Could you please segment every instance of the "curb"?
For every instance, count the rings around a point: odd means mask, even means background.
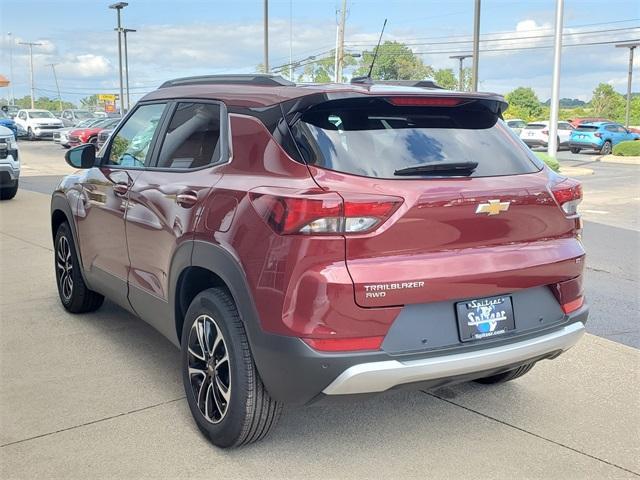
[[[560,174],[570,177],[576,177],[592,175],[595,173],[592,169],[581,167],[568,167],[560,166]]]
[[[640,165],[640,156],[623,156],[608,155],[600,157],[599,161],[605,163],[614,163],[634,165]]]

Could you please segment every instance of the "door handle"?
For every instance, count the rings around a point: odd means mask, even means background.
[[[196,204],[198,200],[198,196],[196,192],[192,190],[184,190],[176,195],[176,203],[184,208],[191,208]]]
[[[115,183],[113,186],[114,193],[118,196],[124,196],[128,193],[129,189],[129,185],[126,183]]]

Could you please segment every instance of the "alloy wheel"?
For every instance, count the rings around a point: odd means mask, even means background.
[[[73,264],[71,256],[71,249],[68,240],[65,236],[61,236],[59,239],[56,251],[56,266],[58,274],[58,281],[60,286],[60,290],[65,301],[69,301],[73,293],[73,280],[72,276],[73,270]]]
[[[231,396],[230,369],[230,364],[227,346],[221,330],[213,318],[208,315],[200,315],[195,320],[190,331],[188,341],[188,374],[193,394],[200,411],[207,421],[214,424],[220,423],[227,413]]]

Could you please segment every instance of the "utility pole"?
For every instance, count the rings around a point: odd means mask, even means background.
[[[12,53],[14,40],[11,32],[8,32],[9,42],[9,51],[10,73],[10,104],[15,105],[14,85],[13,68],[13,57]]]
[[[27,42],[19,42],[20,45],[26,45],[29,47],[30,61],[30,87],[31,105],[31,109],[35,109],[34,92],[34,79],[33,56],[33,46],[39,46],[43,43]]]
[[[636,47],[640,46],[640,42],[635,42],[631,43],[624,43],[615,45],[618,48],[629,48],[629,59],[628,68],[627,89],[626,101],[625,120],[625,127],[628,128],[630,121],[630,108],[631,100],[632,78],[633,67],[634,57],[634,51]]]
[[[339,84],[342,80],[342,73],[344,62],[344,37],[346,17],[347,0],[343,0],[342,4],[340,20],[338,26],[335,64],[335,77],[334,81]]]
[[[471,58],[474,56],[470,54],[463,54],[459,55],[456,55],[448,57],[451,59],[455,59],[459,60],[459,91],[464,91],[464,76],[463,61],[467,58]]]
[[[115,9],[117,12],[117,22],[118,44],[119,73],[120,99],[120,111],[121,115],[124,115],[124,109],[123,104],[124,100],[123,81],[123,73],[122,50],[122,38],[121,15],[121,10],[129,4],[125,2],[118,2],[108,6],[111,9]]]
[[[481,0],[475,0],[474,20],[473,43],[473,54],[472,73],[471,90],[474,92],[478,90],[478,77],[479,55],[479,46],[480,24]]]
[[[53,69],[52,70],[56,86],[58,97],[59,106],[59,110],[62,111],[63,110],[61,97],[58,80],[57,77],[55,67],[58,64],[54,63],[46,65],[49,66]]]
[[[268,0],[264,0],[263,8],[264,6],[263,19],[264,23],[263,27],[264,39],[264,67],[265,73],[270,73],[269,62],[269,49],[268,26]]]
[[[559,99],[560,71],[562,44],[563,24],[563,8],[564,0],[556,0],[555,28],[554,43],[554,58],[553,69],[552,88],[550,104],[550,116],[548,146],[547,154],[555,159],[558,146],[557,132],[559,111]]]
[[[129,77],[128,58],[128,50],[127,33],[136,32],[136,30],[134,29],[123,28],[122,30],[124,35],[124,48],[125,70],[125,74],[126,96],[126,110],[128,111],[130,108]]]
[[[292,47],[293,43],[293,0],[290,0],[290,14],[289,37],[289,76],[291,81],[294,81],[293,62],[293,51]]]

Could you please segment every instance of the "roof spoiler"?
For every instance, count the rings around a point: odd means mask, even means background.
[[[220,84],[235,84],[265,86],[295,86],[295,83],[288,80],[279,75],[261,74],[236,74],[234,75],[210,75],[186,77],[170,80],[163,83],[159,88],[164,88],[178,86],[197,85]]]
[[[431,80],[380,80],[374,81],[370,78],[365,76],[360,77],[353,77],[350,82],[351,84],[358,85],[386,85],[412,87],[434,89],[445,89]]]

